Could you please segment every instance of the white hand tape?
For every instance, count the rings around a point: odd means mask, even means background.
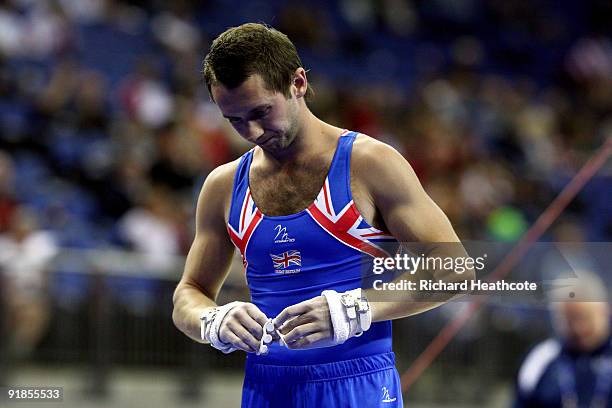
[[[211,322],[210,327],[206,327],[206,338],[211,345],[226,354],[237,350],[237,348],[228,343],[224,343],[220,340],[219,333],[220,327],[225,317],[230,310],[244,302],[235,301],[222,306],[218,307],[217,313],[214,320]]]

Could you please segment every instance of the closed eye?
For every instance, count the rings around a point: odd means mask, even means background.
[[[264,109],[255,111],[252,115],[252,119],[260,119],[268,115],[271,110],[271,107],[269,106],[265,108]]]
[[[248,117],[247,115],[247,120],[257,120],[263,118],[269,114],[272,109],[272,106],[268,105],[267,106],[259,107],[254,109],[250,111]],[[230,116],[223,116],[232,124],[236,124],[242,121],[242,118]]]

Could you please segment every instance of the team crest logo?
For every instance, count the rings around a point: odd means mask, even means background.
[[[283,227],[283,226],[279,224],[274,228],[276,232],[277,232],[275,237],[274,238],[274,243],[290,243],[295,242],[295,238],[290,238],[287,232],[286,227]]]
[[[299,273],[301,269],[288,269],[292,266],[301,266],[301,253],[297,250],[292,250],[277,254],[270,254],[276,274],[284,274]]]

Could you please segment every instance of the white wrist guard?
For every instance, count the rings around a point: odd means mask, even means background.
[[[371,322],[371,312],[368,301],[360,288],[341,293],[332,290],[326,290],[322,292],[328,303],[334,333],[333,344],[341,344],[350,338],[359,336],[370,328]]]
[[[244,302],[235,301],[222,306],[215,307],[206,311],[200,316],[201,326],[201,338],[204,342],[212,344],[210,345],[226,354],[238,349],[227,343],[222,342],[219,337],[219,330],[224,318],[230,310]]]

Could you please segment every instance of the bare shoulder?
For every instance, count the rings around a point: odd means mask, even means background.
[[[380,178],[390,177],[397,175],[397,171],[404,171],[408,168],[411,168],[405,158],[393,147],[385,143],[363,134],[359,134],[354,143],[351,158],[352,173],[356,175],[361,179],[365,181],[370,180],[375,181]]]
[[[214,210],[219,215],[223,214],[225,219],[229,209],[234,179],[238,166],[240,162],[240,158],[219,166],[214,169],[208,174],[200,192],[198,202],[198,211],[202,211],[204,206]]]
[[[387,229],[397,240],[408,242],[416,241],[423,242],[456,242],[458,239],[445,215],[427,194],[410,164],[396,149],[389,145],[366,136],[359,136],[355,141],[352,158],[352,164],[351,175],[355,175],[358,180],[358,191],[363,191],[362,195],[370,198],[384,222]]]
[[[212,170],[209,174],[206,179],[206,183],[209,183],[213,187],[217,189],[227,189],[231,190],[233,183],[234,177],[240,162],[240,158],[237,159],[219,166]]]

